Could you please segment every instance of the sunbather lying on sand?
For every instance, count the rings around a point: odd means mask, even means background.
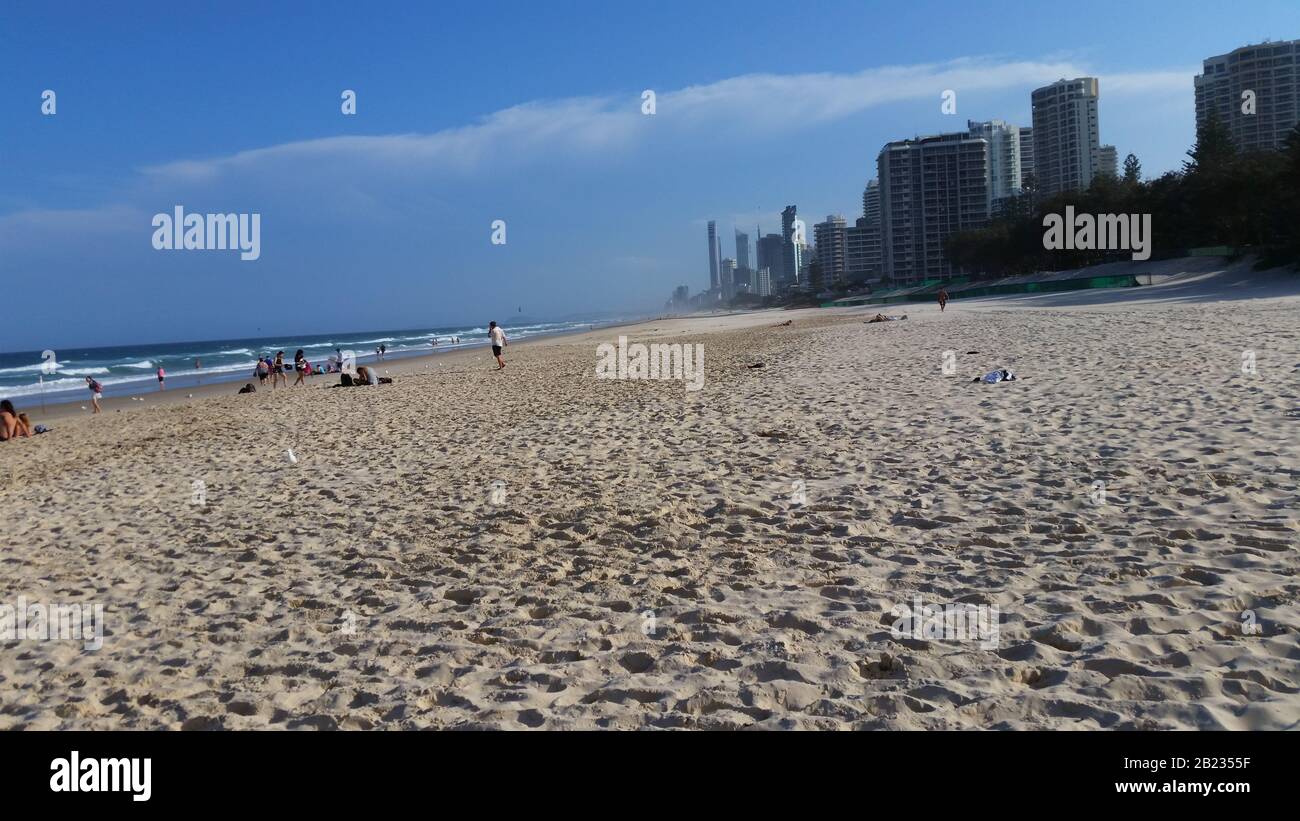
[[[866,321],[866,323],[874,323],[896,321],[906,320],[908,315],[885,315],[877,313],[873,318]]]

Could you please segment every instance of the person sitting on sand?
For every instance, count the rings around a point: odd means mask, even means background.
[[[245,383],[247,384],[238,391],[239,394],[248,394],[256,392],[256,388],[254,387],[252,383]]]
[[[878,313],[872,319],[865,321],[868,323],[874,323],[896,321],[906,320],[908,315],[885,315]]]
[[[365,366],[357,366],[356,371],[356,375],[353,380],[355,384],[367,385],[372,384],[371,370]]]
[[[18,413],[11,401],[6,399],[0,402],[0,442],[21,437],[28,437],[32,435],[30,424],[26,420],[26,415]]]

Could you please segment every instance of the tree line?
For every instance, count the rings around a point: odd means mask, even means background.
[[[1132,257],[1126,250],[1046,250],[1043,245],[1044,215],[1062,213],[1072,204],[1076,213],[1105,214],[1151,214],[1154,239],[1153,259],[1176,257],[1195,247],[1224,246],[1259,254],[1261,268],[1300,262],[1300,124],[1290,131],[1280,151],[1239,152],[1225,126],[1211,116],[1199,130],[1181,170],[1143,181],[1140,163],[1132,153],[1127,156],[1121,177],[1098,175],[1088,189],[1036,198],[1032,175],[1026,175],[1023,193],[1011,200],[1003,213],[986,228],[953,234],[946,240],[945,251],[952,264],[978,279],[1069,269]]]

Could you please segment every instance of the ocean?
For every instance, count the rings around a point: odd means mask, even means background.
[[[0,398],[21,399],[21,405],[31,405],[40,400],[55,403],[89,398],[85,378],[89,375],[102,384],[106,396],[124,396],[157,389],[156,369],[165,368],[167,390],[220,382],[253,381],[256,358],[284,351],[286,362],[292,364],[295,352],[301,347],[311,365],[326,365],[337,349],[354,352],[358,365],[376,361],[376,347],[386,344],[385,360],[488,345],[487,325],[465,325],[423,329],[266,337],[58,350],[0,353]],[[537,322],[515,326],[503,325],[511,342],[544,334],[564,333],[609,323],[597,321]]]

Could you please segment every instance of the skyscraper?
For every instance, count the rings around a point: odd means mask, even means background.
[[[863,217],[870,223],[878,224],[880,219],[880,192],[878,179],[873,179],[868,181],[863,194]]]
[[[964,131],[922,138],[892,142],[883,147],[878,157],[881,203],[883,273],[895,284],[910,284],[950,275],[954,271],[943,253],[944,242],[952,233],[986,227],[989,221],[988,172],[988,142]]]
[[[736,257],[735,258],[738,269],[743,269],[747,270],[750,268],[749,239],[749,235],[735,228]]]
[[[846,229],[846,252],[845,275],[848,282],[856,284],[881,279],[881,266],[880,187],[877,179],[872,179],[866,185],[863,196],[863,217],[858,219],[855,224]]]
[[[828,215],[825,221],[814,225],[815,255],[820,270],[821,282],[816,284],[824,289],[846,282],[847,227],[845,217],[838,215]]]
[[[1096,78],[1086,77],[1060,81],[1033,91],[1031,97],[1033,119],[1035,176],[1040,196],[1049,196],[1061,192],[1087,189],[1098,169],[1100,148],[1098,117],[1099,84]]]
[[[989,144],[989,160],[988,165],[990,206],[993,211],[999,211],[999,202],[1019,194],[1021,187],[1021,177],[1020,128],[1000,120],[991,120],[984,122],[968,121],[968,129],[971,136],[984,138]]]
[[[785,268],[784,261],[784,240],[780,234],[769,234],[758,239],[756,243],[756,267],[761,278],[763,271],[767,271],[769,294],[773,293],[773,289],[778,287]]]
[[[1034,132],[1033,127],[1019,127],[1019,134],[1021,175],[1020,186],[1024,190],[1026,178],[1035,173]]]
[[[717,293],[720,289],[719,270],[720,250],[715,221],[710,220],[707,225],[709,252],[710,288]]]
[[[779,284],[782,288],[791,286],[798,281],[801,260],[799,251],[798,242],[804,239],[795,237],[795,222],[797,218],[797,209],[796,205],[789,205],[782,212],[783,268]]]
[[[1203,61],[1203,73],[1194,78],[1197,129],[1203,127],[1211,114],[1227,127],[1235,144],[1242,151],[1280,149],[1288,132],[1300,122],[1300,39],[1242,46],[1227,54],[1211,57]]]
[[[720,269],[721,289],[721,294],[723,299],[729,301],[736,295],[735,278],[737,266],[735,260],[730,258],[726,258],[721,261]]]

